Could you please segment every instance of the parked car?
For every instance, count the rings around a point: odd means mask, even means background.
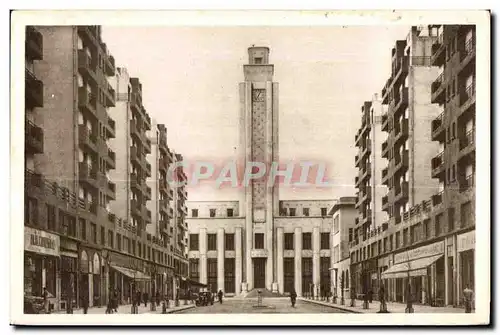
[[[197,299],[196,300],[196,306],[204,306],[213,305],[214,303],[214,301],[213,296],[211,292],[200,292]]]
[[[27,314],[46,314],[44,307],[43,298],[39,297],[29,296],[24,296],[24,313]]]

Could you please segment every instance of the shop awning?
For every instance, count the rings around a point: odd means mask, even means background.
[[[440,254],[442,255],[437,255],[418,259],[393,265],[393,266],[381,274],[382,279],[397,278],[413,277],[425,275],[427,274],[427,267],[428,267],[444,255]]]
[[[190,285],[194,287],[199,287],[203,288],[208,286],[209,285],[205,284],[195,281],[191,279],[188,279],[189,286]]]
[[[152,279],[147,275],[140,271],[127,268],[115,265],[111,265],[112,268],[126,276],[137,281],[146,281]]]

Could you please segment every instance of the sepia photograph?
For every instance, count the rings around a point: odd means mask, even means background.
[[[490,323],[490,12],[482,11],[273,12],[166,12],[14,11],[12,15],[11,204],[11,324],[52,324],[201,324],[376,325],[421,324],[466,325]],[[476,118],[476,95],[481,112]]]

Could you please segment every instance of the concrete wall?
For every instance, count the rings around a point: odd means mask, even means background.
[[[131,194],[129,180],[130,172],[130,147],[131,143],[130,134],[130,126],[131,112],[128,105],[128,95],[129,76],[125,68],[117,69],[115,77],[109,79],[110,84],[115,90],[117,94],[117,98],[114,107],[109,108],[109,116],[115,120],[115,138],[109,140],[109,147],[116,152],[116,165],[115,169],[110,171],[109,175],[111,180],[116,183],[116,199],[110,202],[110,210],[119,217],[125,219],[130,223],[130,219],[129,211]]]
[[[76,28],[69,26],[38,26],[37,28],[43,36],[43,60],[36,61],[34,68],[36,74],[44,83],[44,106],[36,109],[33,114],[34,120],[44,131],[44,154],[36,156],[34,164],[35,171],[43,174],[47,179],[52,180],[78,194],[78,178],[76,178],[78,157],[78,143],[77,126],[78,122],[77,103],[77,84],[75,80],[77,55],[77,45]]]

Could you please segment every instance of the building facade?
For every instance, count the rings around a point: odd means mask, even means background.
[[[333,247],[332,268],[332,296],[337,297],[342,297],[342,292],[345,299],[350,298],[350,278],[349,274],[350,266],[350,262],[349,243],[353,240],[356,223],[358,216],[356,205],[359,199],[355,197],[342,197],[329,211],[333,221],[332,236]]]
[[[388,138],[382,145],[382,157],[389,157],[389,164],[382,172],[382,182],[390,187],[388,194],[382,198],[382,207],[389,215],[388,221],[361,236],[356,235],[350,245],[351,271],[351,283],[359,298],[371,290],[376,298],[379,287],[384,285],[388,301],[406,302],[409,298],[406,289],[410,285],[412,302],[436,306],[461,305],[462,289],[467,285],[474,290],[473,266],[473,251],[475,242],[474,227],[474,208],[475,192],[473,187],[475,156],[473,129],[475,112],[474,77],[474,28],[469,26],[445,27],[430,26],[425,28],[413,27],[406,41],[397,41],[393,53],[393,71],[382,91],[383,103],[389,103],[388,114],[382,117],[382,129],[389,132]],[[394,83],[410,83],[398,90]],[[407,96],[408,100],[402,107],[398,107]],[[391,100],[397,90],[400,96]],[[403,114],[400,108],[408,108]],[[405,61],[409,67],[405,70]]]
[[[86,302],[91,307],[106,304],[110,286],[120,292],[120,302],[130,301],[131,291],[140,282],[144,290],[158,290],[164,285],[154,280],[159,273],[164,274],[170,258],[173,267],[173,257],[167,257],[168,250],[161,239],[146,233],[145,227],[152,220],[144,201],[151,193],[144,187],[141,192],[127,193],[129,189],[138,188],[151,168],[146,160],[132,157],[132,150],[127,149],[140,141],[146,152],[149,139],[141,140],[146,136],[129,126],[139,118],[145,130],[151,122],[140,102],[140,83],[133,78],[122,87],[116,85],[121,74],[101,37],[101,26],[28,26],[26,30],[25,129],[25,299],[41,299],[43,287],[47,287],[51,308],[55,310],[81,306]],[[140,173],[142,178],[130,180],[134,173]]]
[[[278,186],[263,179],[251,181],[249,185],[241,188],[238,201],[214,202],[190,202],[188,224],[190,239],[189,245],[190,275],[209,286],[212,291],[222,290],[226,294],[245,294],[254,289],[264,289],[279,294],[295,290],[298,295],[318,295],[323,290],[330,290],[331,245],[331,219],[328,215],[328,210],[333,204],[333,200],[279,201]],[[278,83],[273,81],[274,66],[269,63],[269,49],[265,47],[250,47],[248,51],[249,63],[243,66],[244,82],[239,84],[240,104],[240,137],[238,155],[239,162],[244,166],[248,162],[259,162],[269,166],[278,161]]]

